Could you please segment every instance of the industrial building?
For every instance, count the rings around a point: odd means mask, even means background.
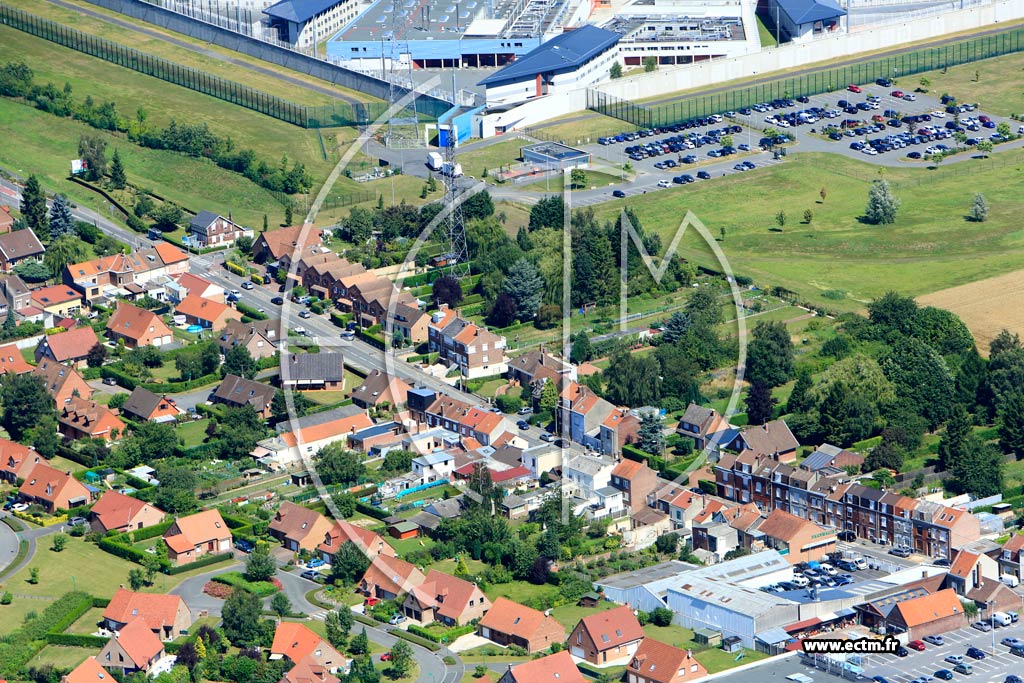
[[[264,10],[269,20],[270,28],[275,31],[279,40],[301,48],[305,48],[314,46],[342,28],[368,6],[367,2],[359,0],[280,0]]]

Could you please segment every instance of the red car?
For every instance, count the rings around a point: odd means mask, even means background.
[[[372,607],[379,603],[381,599],[374,597],[367,597],[364,602],[365,607]]]
[[[863,89],[859,86],[854,84],[850,84],[849,86],[848,84],[847,90],[854,93],[861,93]]]
[[[902,98],[904,95],[903,91],[899,90],[895,90],[891,92],[891,96],[895,98]]]
[[[914,640],[907,643],[907,647],[919,651],[923,651],[927,648],[924,642],[920,640]]]
[[[386,652],[382,654],[381,653],[380,659],[382,662],[391,661],[392,659],[392,655],[390,652]]]

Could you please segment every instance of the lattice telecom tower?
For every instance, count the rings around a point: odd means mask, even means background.
[[[447,261],[452,265],[450,275],[459,280],[469,275],[469,261],[463,210],[458,200],[459,191],[458,178],[461,174],[461,168],[457,161],[456,148],[456,134],[454,126],[449,126],[447,145],[444,149],[444,162],[442,173],[446,188],[445,202],[449,212],[445,224],[449,249]]]
[[[415,94],[415,85],[412,79],[412,67],[411,52],[407,41],[399,41],[399,31],[404,35],[408,27],[404,25],[400,26],[398,22],[403,21],[407,10],[401,10],[398,0],[393,0],[391,7],[390,66],[388,79],[389,83],[389,106],[395,104],[404,93],[399,84],[399,79],[403,77],[401,59],[402,53],[409,55],[406,76],[410,91],[414,93],[411,103],[393,114],[388,121],[387,146],[393,148],[412,148],[423,147],[425,143],[421,136]]]

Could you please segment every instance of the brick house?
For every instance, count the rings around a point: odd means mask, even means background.
[[[106,627],[113,631],[120,631],[130,622],[138,619],[143,621],[156,636],[162,640],[173,640],[186,633],[192,623],[192,615],[184,600],[178,595],[133,592],[122,587],[118,589],[103,612],[102,616]]]
[[[231,220],[209,211],[203,210],[198,213],[190,222],[188,230],[189,236],[193,244],[203,248],[218,246],[230,246],[239,238],[243,236],[253,237],[253,232],[235,223]]]
[[[109,675],[94,657],[90,656],[68,673],[61,678],[61,683],[105,683]]]
[[[370,565],[360,580],[358,587],[359,592],[367,596],[388,600],[393,599],[408,592],[412,587],[422,584],[425,578],[421,571],[410,563],[387,554],[380,554],[372,559]]]
[[[708,671],[693,655],[692,650],[683,650],[650,638],[645,638],[626,667],[626,683],[684,683],[701,679],[708,675]]]
[[[80,292],[66,285],[53,285],[31,290],[31,297],[32,305],[56,318],[76,317],[82,310],[82,296]]]
[[[147,672],[160,659],[164,656],[164,646],[161,640],[149,627],[145,620],[137,617],[119,630],[114,638],[109,639],[96,657],[103,667],[125,675],[140,671]]]
[[[322,237],[319,230],[312,226],[304,230],[304,225],[297,225],[261,232],[255,239],[252,250],[252,258],[257,263],[267,263],[278,262],[287,272],[292,258],[298,248],[300,258],[314,254],[316,250],[322,243]]]
[[[408,392],[412,387],[405,381],[397,376],[393,376],[378,369],[370,371],[363,383],[353,390],[351,396],[353,403],[367,409],[386,403],[392,407],[404,406],[407,402]]]
[[[573,657],[583,659],[592,664],[602,666],[627,662],[636,652],[645,635],[636,617],[628,606],[623,605],[603,612],[589,615],[581,619],[571,633],[568,642],[569,650]]]
[[[966,620],[963,605],[953,589],[944,589],[934,593],[898,602],[889,614],[888,623],[904,629],[910,640],[919,639],[931,635],[937,635],[962,628],[966,625]]]
[[[122,338],[126,347],[135,348],[146,346],[162,347],[171,343],[173,335],[171,331],[159,316],[150,311],[123,302],[119,302],[114,313],[107,322],[106,331],[109,338],[116,343]]]
[[[44,358],[32,372],[43,380],[48,392],[53,396],[58,409],[65,405],[70,403],[72,398],[77,396],[87,400],[93,396],[93,389],[76,369]]]
[[[52,514],[59,509],[67,510],[87,504],[91,501],[91,494],[88,488],[68,473],[62,472],[40,461],[29,472],[19,490],[19,495],[25,502],[38,504]]]
[[[301,663],[321,667],[331,673],[347,670],[350,661],[328,642],[303,624],[295,622],[279,621],[276,627],[273,641],[270,650],[270,660],[285,658],[297,665]]]
[[[5,438],[0,438],[0,479],[11,484],[16,484],[19,479],[24,480],[35,466],[37,464],[46,460],[33,449]]]
[[[271,405],[276,392],[275,388],[253,380],[249,380],[236,375],[227,374],[214,393],[213,398],[215,402],[237,407],[249,405],[265,420],[272,415]]]
[[[432,314],[428,329],[428,345],[430,351],[438,353],[443,361],[460,368],[463,376],[469,378],[503,374],[508,370],[505,353],[506,342],[504,338],[461,318],[458,314],[443,303],[438,310]]]
[[[91,326],[86,325],[53,335],[43,336],[36,348],[34,354],[37,364],[44,359],[48,359],[58,363],[65,363],[75,367],[80,367],[85,364],[89,352],[99,341],[94,330]]]
[[[715,409],[703,407],[696,404],[690,403],[679,422],[676,429],[677,434],[693,439],[695,449],[704,450],[711,435],[719,433],[729,428],[729,424]]]
[[[530,654],[546,650],[554,643],[564,643],[566,639],[565,629],[558,621],[538,610],[527,607],[504,597],[498,597],[484,616],[478,623],[478,635],[502,646],[514,645],[523,648]]]
[[[476,584],[432,569],[418,586],[413,586],[406,595],[402,608],[406,616],[426,625],[437,620],[449,626],[459,626],[484,616],[491,604]]]
[[[1007,574],[1021,579],[1024,575],[1022,571],[1022,566],[1024,558],[1024,534],[1013,533],[1002,546],[997,558],[1000,574]]]
[[[168,549],[168,559],[177,566],[187,564],[207,554],[230,552],[232,545],[232,533],[218,511],[214,509],[201,512],[175,520],[171,527],[166,530],[163,537]]]
[[[205,329],[210,329],[217,333],[226,326],[229,319],[240,317],[236,310],[226,304],[202,297],[197,294],[190,294],[175,306],[175,314],[184,315],[189,325],[198,325]]]
[[[583,677],[569,653],[564,651],[519,664],[510,664],[507,670],[501,677],[497,683],[586,683],[587,679]]]
[[[270,535],[281,542],[285,548],[292,551],[307,550],[314,550],[322,541],[332,526],[331,520],[319,513],[286,500],[281,505],[270,522],[269,529]]]
[[[15,344],[13,343],[0,346],[0,376],[5,375],[18,375],[34,371],[32,366],[26,361]]]
[[[116,531],[121,532],[145,528],[162,522],[165,515],[163,511],[151,504],[113,490],[108,490],[102,494],[90,510],[90,523],[92,530],[104,534],[110,531]]]
[[[217,338],[217,342],[222,354],[226,354],[230,349],[236,346],[244,346],[248,351],[251,357],[256,360],[273,356],[277,354],[277,346],[278,340],[277,329],[279,320],[252,321],[247,323],[233,319],[227,321]]]
[[[621,455],[623,446],[635,443],[639,440],[639,428],[642,421],[628,408],[619,407],[614,409],[601,423],[599,430],[600,452],[612,455]]]
[[[657,472],[649,468],[646,463],[623,459],[611,472],[610,485],[623,492],[624,502],[635,512],[647,507],[647,498],[659,484]]]
[[[86,438],[99,438],[108,441],[116,441],[125,435],[126,425],[118,416],[116,411],[94,401],[72,395],[64,404],[58,406],[58,429],[62,435],[71,440]]]
[[[783,463],[790,463],[796,461],[796,450],[800,444],[783,420],[773,420],[762,425],[745,427],[728,445],[728,449],[741,453],[749,450],[756,456],[766,456]]]
[[[343,520],[334,520],[330,527],[323,536],[322,542],[317,546],[321,559],[332,564],[334,556],[345,544],[353,544],[364,554],[369,557],[380,555],[395,556],[395,550],[381,536],[372,531],[352,524]]]
[[[174,399],[167,396],[160,396],[137,385],[132,393],[121,407],[122,414],[144,422],[170,423],[175,422],[178,416],[185,412],[178,407]]]
[[[0,271],[9,272],[20,263],[32,261],[40,261],[46,250],[30,227],[23,230],[0,234]]]
[[[757,531],[764,535],[764,541],[766,546],[780,551],[791,564],[821,560],[823,556],[835,550],[837,541],[835,529],[824,528],[777,508],[757,527]]]

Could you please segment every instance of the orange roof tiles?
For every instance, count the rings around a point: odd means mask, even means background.
[[[945,589],[932,594],[906,600],[897,604],[894,609],[899,611],[905,625],[909,627],[914,627],[957,614],[963,614],[963,607],[956,593],[951,589]]]
[[[144,619],[136,618],[120,629],[116,638],[117,642],[140,670],[146,668],[150,661],[164,649],[163,645],[158,636],[154,634]]]
[[[960,578],[966,578],[972,570],[975,565],[980,558],[980,554],[971,551],[961,550],[956,556],[949,570],[949,573]]]
[[[693,657],[692,652],[686,651],[650,638],[645,638],[640,645],[627,667],[627,672],[635,672],[641,678],[652,683],[669,683],[676,680],[696,680],[708,674],[706,668]]]
[[[203,297],[191,292],[185,299],[178,303],[175,309],[176,313],[192,317],[199,320],[212,321],[218,320],[229,308],[226,304],[220,303]]]
[[[586,683],[568,651],[564,651],[510,667],[510,673],[515,683]]]
[[[62,683],[114,683],[114,679],[99,663],[94,657],[91,656],[86,658],[83,662],[62,678]]]
[[[624,605],[596,614],[592,614],[582,618],[580,624],[589,634],[599,652],[644,638],[644,632],[632,610],[628,606]]]
[[[54,359],[59,362],[63,362],[72,359],[84,358],[93,346],[98,343],[98,339],[92,327],[88,326],[83,326],[74,329],[47,337],[46,342]]]
[[[103,617],[119,623],[128,623],[136,619],[142,620],[151,630],[157,631],[174,624],[179,610],[184,604],[182,599],[179,595],[141,593],[133,592],[120,587],[103,611]]]
[[[504,597],[498,597],[483,618],[479,621],[480,626],[505,634],[515,635],[529,641],[546,620],[554,620],[540,611],[518,603]],[[565,640],[563,628],[563,637],[559,640]]]
[[[16,345],[12,343],[0,346],[0,375],[7,374],[14,374],[16,375],[31,372],[33,368],[25,359]]]
[[[298,662],[313,652],[323,639],[304,625],[296,622],[282,622],[278,623],[271,648],[271,653],[284,655],[293,662]]]

